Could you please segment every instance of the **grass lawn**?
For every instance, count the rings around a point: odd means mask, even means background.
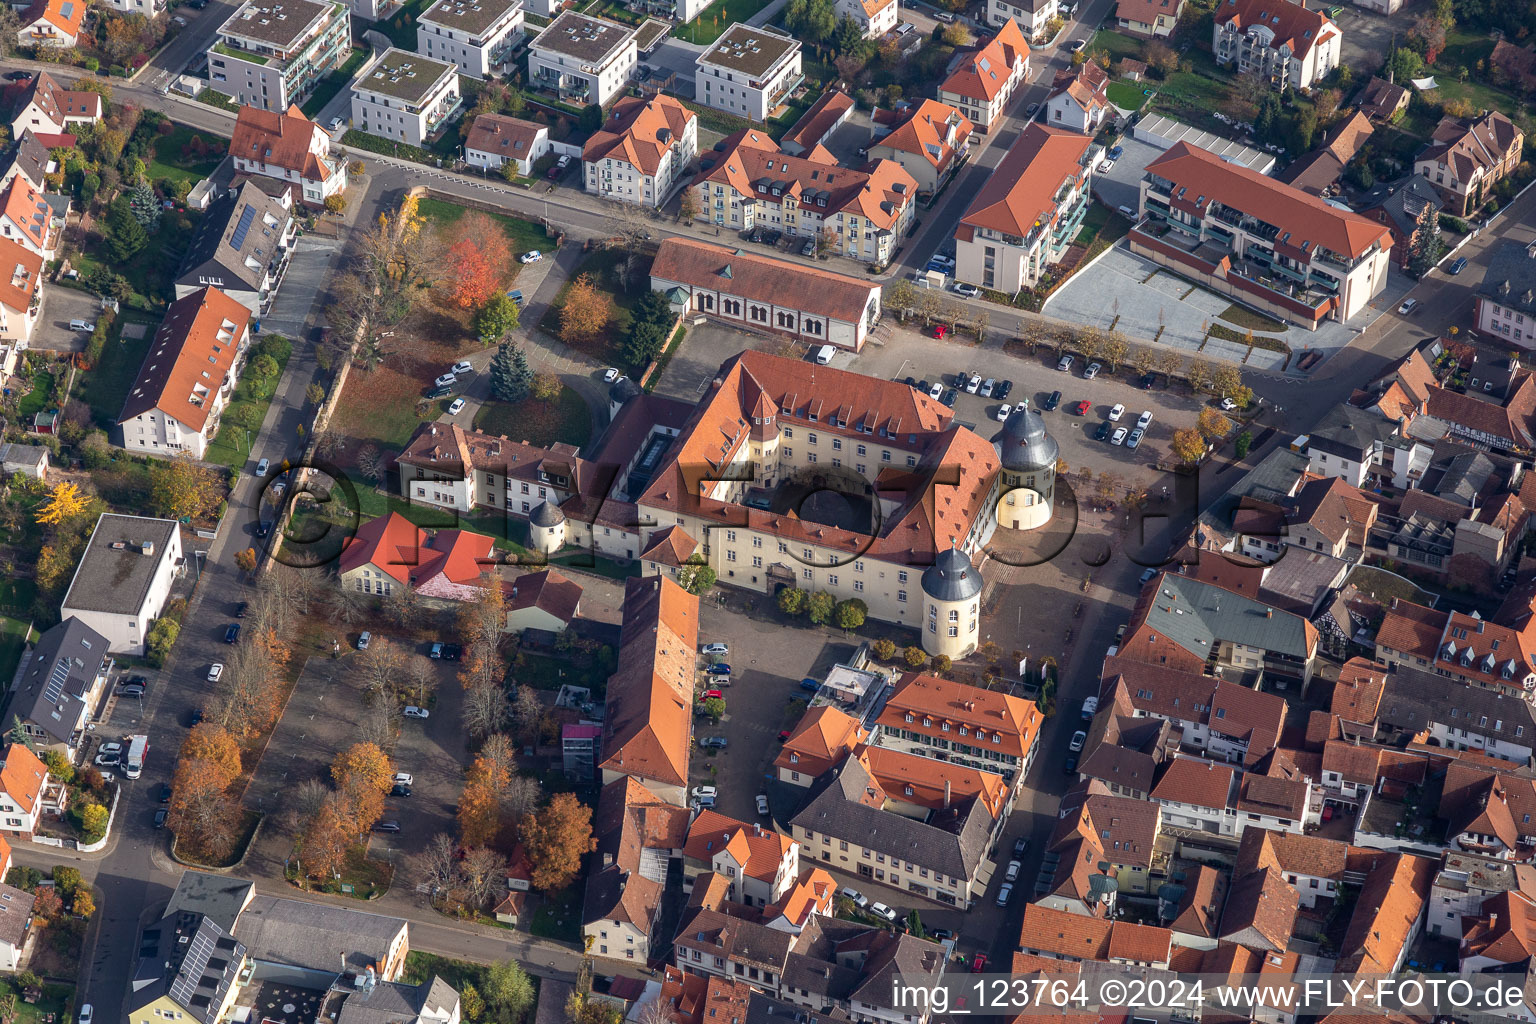
[[[31,607],[36,595],[36,582],[29,578],[20,577],[10,580],[0,581],[0,609],[8,610],[24,616]],[[6,541],[12,541],[8,536]]]
[[[418,16],[432,4],[435,0],[407,0],[402,9],[386,22],[374,23],[373,28],[384,33],[395,46],[413,52],[417,44],[417,34],[416,23]]]
[[[473,985],[479,990],[484,987],[487,970],[485,966],[465,961],[452,959],[412,949],[407,955],[400,981],[408,985],[420,985],[436,974],[461,993],[467,983]]]
[[[718,0],[693,21],[676,26],[671,34],[675,37],[694,43],[705,44],[712,43],[728,28],[734,23],[743,22],[767,6],[768,0]]]
[[[6,980],[6,985],[15,996],[15,1015],[12,1019],[14,1024],[42,1024],[43,1020],[51,1019],[57,1022],[64,1020],[75,993],[75,987],[71,985],[48,984],[42,985],[42,995],[36,1003],[28,1004],[22,1000],[20,989],[15,985],[14,977]]]
[[[610,298],[610,318],[607,325],[595,338],[570,344],[602,362],[634,370],[623,357],[619,345],[620,341],[627,333],[630,321],[630,309],[649,285],[644,273],[638,275],[640,282],[637,288],[626,292],[617,285],[617,271],[627,255],[620,249],[602,249],[593,252],[577,267],[555,298],[538,326],[555,337],[560,337],[560,311],[572,282],[582,274],[588,275],[594,286]]]
[[[329,878],[318,884],[311,882],[308,886],[309,890],[341,895],[366,900],[382,894],[388,890],[394,869],[386,862],[368,859],[367,844],[352,847],[348,852],[344,868],[339,879]],[[341,886],[351,886],[351,891],[344,890]]]
[[[1107,243],[1112,243],[1125,235],[1131,227],[1131,221],[1099,202],[1093,202],[1085,214],[1075,242],[1084,245],[1090,245],[1097,239],[1102,239]]]
[[[1212,115],[1227,97],[1228,88],[1225,83],[1199,73],[1181,71],[1173,74],[1161,85],[1152,101],[1152,108],[1173,118],[1203,127],[1221,126]]]
[[[533,915],[530,931],[536,936],[568,942],[575,942],[581,940],[581,913],[583,890],[579,884],[574,884],[566,889],[544,895],[542,901]]]
[[[129,391],[136,380],[157,326],[143,319],[119,318],[113,325],[99,364],[77,377],[76,396],[91,408],[94,424],[108,430],[117,420]],[[121,334],[126,323],[139,323],[145,327],[144,336],[138,339],[122,339]]]
[[[385,495],[377,490],[359,488],[358,497],[359,513],[363,519],[370,519],[394,512],[423,529],[432,530],[460,528],[492,537],[496,547],[521,556],[529,553],[525,545],[528,538],[526,521],[492,510],[463,514],[457,514],[431,506],[410,503],[398,494]]]
[[[178,125],[171,133],[156,137],[152,149],[153,156],[147,167],[147,172],[151,180],[156,181],[167,178],[176,181],[186,181],[192,184],[212,174],[222,160],[226,149],[221,139]],[[209,146],[204,155],[199,159],[188,148],[195,136]]]
[[[598,700],[605,696],[608,674],[596,659],[589,659],[593,664],[583,666],[566,657],[537,655],[520,651],[515,667],[508,672],[508,681],[542,690],[557,691],[566,684],[589,688]]]
[[[1479,60],[1486,60],[1491,54],[1495,44],[1486,32],[1467,31],[1458,26],[1454,26],[1446,32],[1445,48],[1439,53],[1436,67],[1464,67],[1472,71]]]
[[[487,214],[501,225],[516,254],[536,249],[547,253],[554,247],[555,239],[538,224],[524,219],[498,214]],[[439,231],[446,231],[459,221],[467,211],[467,207],[431,198],[424,198],[419,201],[418,211],[424,219],[434,224]]]
[[[27,626],[25,622],[7,617],[0,617],[0,678],[8,680],[12,678],[18,665],[26,642]]]
[[[107,466],[92,471],[92,480],[105,501],[116,511],[148,508],[151,488],[148,458],[135,458],[121,456]]]
[[[279,361],[278,372],[267,382],[258,382],[245,375],[237,385],[232,399],[223,412],[220,429],[205,453],[205,461],[217,463],[241,470],[249,457],[250,445],[259,431],[277,386],[281,380],[288,357]],[[255,426],[248,430],[238,425],[247,415]]]
[[[1287,324],[1248,308],[1237,304],[1230,304],[1218,317],[1242,328],[1275,333],[1283,332],[1289,329]]]
[[[1127,57],[1139,59],[1144,45],[1143,41],[1110,29],[1102,29],[1095,33],[1087,47],[1088,51],[1106,50],[1114,62]]]
[[[103,254],[92,251],[80,253],[73,258],[74,267],[84,275],[94,267],[103,266],[112,272],[122,274],[129,283],[133,293],[124,304],[130,307],[158,313],[168,305],[172,292],[172,283],[200,214],[176,214],[167,212],[161,219],[158,229],[150,234],[148,246],[125,265],[115,264]]]
[[[1474,110],[1499,110],[1518,121],[1522,112],[1522,101],[1514,95],[1494,87],[1472,81],[1462,82],[1448,75],[1438,73],[1436,80],[1439,87],[1430,94],[1443,102],[1462,100],[1470,104]]]
[[[1111,102],[1122,109],[1133,111],[1138,109],[1149,99],[1145,92],[1150,91],[1150,86],[1139,83],[1132,83],[1117,80],[1107,84],[1107,94]]]
[[[364,48],[354,48],[345,62],[318,82],[312,95],[302,106],[301,110],[307,117],[314,118],[329,103],[342,88],[346,87],[368,57],[368,50]]]
[[[545,402],[530,397],[519,403],[509,403],[492,400],[487,401],[475,418],[474,428],[489,434],[527,441],[535,445],[543,446],[562,441],[582,448],[588,443],[591,429],[591,416],[587,404],[578,393],[564,387],[554,402]]]
[[[18,421],[23,424],[30,424],[37,413],[44,411],[49,407],[53,388],[53,375],[43,370],[36,370],[32,376],[32,390],[20,398],[18,404]]]

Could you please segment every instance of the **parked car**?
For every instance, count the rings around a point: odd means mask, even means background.
[[[434,387],[445,387],[456,383],[457,378],[454,373],[448,372],[437,377],[434,381]]]
[[[1095,440],[1102,441],[1108,440],[1114,427],[1109,421],[1101,421],[1094,435]]]
[[[801,680],[799,685],[802,690],[813,693],[819,691],[820,683],[816,680],[807,676]]]
[[[1153,420],[1153,415],[1151,411],[1147,410],[1142,412],[1138,418],[1136,425],[1137,429],[1144,431],[1148,428]]]
[[[258,478],[262,478],[266,476],[270,463],[268,458],[261,458],[257,464],[255,472]]]
[[[406,772],[396,772],[392,778],[392,782],[397,785],[411,786],[414,782],[413,774]]]
[[[1029,836],[1021,836],[1015,840],[1013,847],[1013,856],[1015,859],[1022,858],[1027,850],[1029,843]]]
[[[1224,411],[1234,411],[1237,407],[1236,403],[1229,397],[1223,397],[1220,402],[1220,408]]]
[[[412,705],[403,708],[403,716],[420,719],[428,719],[430,714],[427,709]]]
[[[86,1003],[81,1006],[76,1019],[78,1024],[93,1024],[93,1008],[92,1004]]]
[[[379,821],[372,827],[372,831],[380,833],[398,833],[403,830],[399,822],[394,820]]]
[[[756,808],[758,816],[768,816],[770,813],[767,795],[760,793],[756,797]]]
[[[921,379],[915,386],[914,389],[923,394],[929,393],[931,386],[930,382],[925,379]]]
[[[120,756],[123,749],[122,743],[116,741],[103,743],[98,750],[98,756]]]
[[[701,700],[718,699],[724,699],[724,695],[722,691],[718,689],[708,689],[702,692]]]
[[[1123,445],[1129,433],[1126,427],[1120,427],[1114,429],[1110,442],[1113,445],[1118,446]]]
[[[429,400],[436,400],[454,395],[460,387],[456,381],[451,383],[443,385],[436,385],[427,391],[425,397]]]
[[[525,300],[523,294],[520,289],[514,289],[507,292],[508,297],[512,300],[517,309],[521,310],[525,304]]]
[[[1123,404],[1116,403],[1110,410],[1108,415],[1108,419],[1113,422],[1118,422],[1125,412],[1125,408]]]
[[[1058,390],[1054,390],[1046,399],[1043,404],[1044,411],[1053,411],[1058,408],[1062,399],[1062,393]]]
[[[213,663],[207,674],[207,681],[212,682],[217,682],[222,675],[224,668],[223,663]]]
[[[397,797],[410,797],[412,794],[412,787],[407,784],[396,783],[391,787],[390,795]]]
[[[32,78],[32,73],[28,71],[12,71],[3,76],[6,81],[23,81]]]
[[[1417,299],[1409,298],[1399,306],[1397,312],[1401,315],[1406,315],[1410,313],[1417,307],[1419,303]]]
[[[156,829],[164,829],[168,815],[168,810],[165,808],[157,808],[154,813],[153,818],[153,827]]]
[[[1101,364],[1097,362],[1093,362],[1086,367],[1083,375],[1085,379],[1090,380],[1095,379],[1102,368]]]
[[[1465,257],[1459,257],[1452,263],[1448,269],[1448,273],[1452,275],[1459,275],[1465,268],[1468,264],[1468,259]]]
[[[158,799],[161,804],[169,803],[173,794],[172,786],[168,783],[162,783],[159,790]]]
[[[459,660],[462,653],[461,645],[434,642],[429,651],[429,658],[453,661]]]
[[[1029,119],[1033,119],[1039,110],[1041,104],[1038,102],[1030,103],[1026,116]]]
[[[475,371],[471,363],[467,361],[458,361],[449,370],[456,375],[472,375]]]
[[[710,736],[700,739],[700,747],[707,749],[725,749],[728,745],[728,741],[726,737],[722,736]]]
[[[460,397],[454,400],[449,406],[447,411],[450,416],[459,414],[464,408],[466,404],[466,398]]]
[[[1132,431],[1126,442],[1126,447],[1132,450],[1136,449],[1139,445],[1144,435],[1144,429],[1138,428]]]
[[[950,940],[954,938],[954,932],[946,928],[936,928],[928,931],[928,935],[933,941],[942,942]]]
[[[568,155],[562,155],[556,163],[550,167],[547,173],[547,178],[552,181],[557,180],[564,172],[570,163],[570,159]]]
[[[1156,568],[1149,567],[1143,571],[1139,578],[1139,583],[1144,586],[1159,574]],[[1117,641],[1121,638],[1118,634]],[[1124,627],[1122,625],[1122,632]]]
[[[240,635],[241,627],[239,623],[231,623],[227,628],[224,638],[224,642],[231,645],[237,643]]]
[[[331,119],[329,125],[330,131],[335,131],[339,130],[345,126],[346,122],[344,118],[338,116]]]
[[[953,408],[958,398],[958,391],[954,388],[949,388],[944,393],[940,399],[941,403],[947,407]]]
[[[979,390],[979,394],[983,397],[992,397],[996,386],[996,378],[987,378]]]
[[[712,665],[709,669],[710,673],[721,675],[728,675],[732,674],[732,670],[731,665],[721,662]]]
[[[927,392],[930,398],[937,399],[942,395],[945,386],[940,382],[934,382],[929,388]]]
[[[141,684],[128,683],[118,688],[117,692],[121,697],[130,698],[142,699],[146,692],[146,687]]]
[[[851,901],[858,907],[862,909],[869,905],[869,901],[862,893],[850,887],[844,886],[839,891],[839,895]]]
[[[872,903],[868,908],[869,912],[884,919],[889,922],[894,922],[897,918],[897,912],[892,908],[880,902]]]
[[[100,767],[116,767],[120,764],[121,756],[120,752],[112,753],[101,753],[96,756],[94,763]]]
[[[1006,881],[1013,882],[1017,877],[1021,869],[1021,862],[1016,859],[1009,861],[1004,876]]]
[[[717,787],[710,785],[701,785],[693,788],[691,792],[692,797],[696,799],[707,797],[711,799],[716,798],[718,794]]]
[[[1065,773],[1070,775],[1076,773],[1079,759],[1076,754],[1069,754],[1065,759],[1063,763],[1063,769]]]
[[[1123,146],[1117,145],[1108,150],[1107,155],[1111,160],[1116,160],[1123,154]]]
[[[235,607],[234,614],[235,618],[244,618],[248,610],[248,602],[242,601]]]
[[[994,397],[1000,400],[1006,399],[1014,386],[1011,380],[1005,379],[1000,381],[994,391]]]
[[[1086,416],[1091,408],[1092,403],[1088,400],[1081,400],[1072,407],[1072,411],[1079,416]]]
[[[1002,907],[1006,907],[1010,902],[1013,890],[1013,884],[1005,882],[1001,887],[995,901],[997,906]]]
[[[712,655],[729,656],[729,648],[727,644],[722,642],[715,642],[704,645],[701,649],[701,653],[707,655]]]
[[[519,262],[522,264],[532,264],[541,261],[543,257],[539,250],[531,250],[519,256]]]
[[[1006,403],[998,408],[995,417],[999,422],[1003,422],[1007,420],[1012,411],[1012,406]]]
[[[1091,695],[1084,699],[1081,709],[1080,715],[1083,720],[1091,720],[1097,712],[1099,701],[1098,697]]]
[[[970,378],[965,387],[966,392],[970,394],[976,394],[979,390],[982,384],[982,378],[978,375],[973,374]]]
[[[1073,364],[1074,360],[1072,356],[1063,356],[1059,361],[1057,365],[1057,370],[1063,372],[1069,372]]]
[[[1086,740],[1086,732],[1079,730],[1073,734],[1069,743],[1069,751],[1075,753],[1079,752],[1082,750]]]
[[[958,282],[953,286],[953,290],[958,294],[968,298],[977,298],[980,294],[980,289],[976,286],[968,283]]]
[[[1144,390],[1151,390],[1155,381],[1155,374],[1149,372],[1141,376],[1138,381],[1139,387]]]
[[[815,253],[816,245],[814,237],[805,241],[800,250],[801,256],[811,256]]]
[[[979,974],[984,972],[988,962],[987,954],[978,952],[974,956],[970,965],[970,972]]]

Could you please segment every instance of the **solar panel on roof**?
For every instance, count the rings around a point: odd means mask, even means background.
[[[254,220],[256,211],[253,205],[247,205],[243,210],[235,231],[231,238],[231,245],[237,250],[241,249],[246,236]]]
[[[62,689],[68,675],[68,666],[66,661],[62,659],[55,663],[44,691],[44,699],[50,703],[55,704],[61,703],[62,698]]]

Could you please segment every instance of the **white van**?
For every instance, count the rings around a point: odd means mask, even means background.
[[[95,324],[85,320],[79,319],[70,320],[70,330],[75,331],[94,332],[95,328]]]
[[[830,364],[836,351],[836,347],[832,345],[828,344],[822,346],[818,351],[815,358],[817,363],[823,365]]]

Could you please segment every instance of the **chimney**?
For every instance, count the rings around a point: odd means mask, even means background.
[[[1498,923],[1498,914],[1496,912],[1490,914],[1490,927],[1491,929],[1496,927]]]
[[[950,779],[946,777],[944,791],[944,808],[948,810],[951,800],[951,793],[952,785]]]
[[[1266,619],[1273,619],[1273,607],[1266,607]]]

